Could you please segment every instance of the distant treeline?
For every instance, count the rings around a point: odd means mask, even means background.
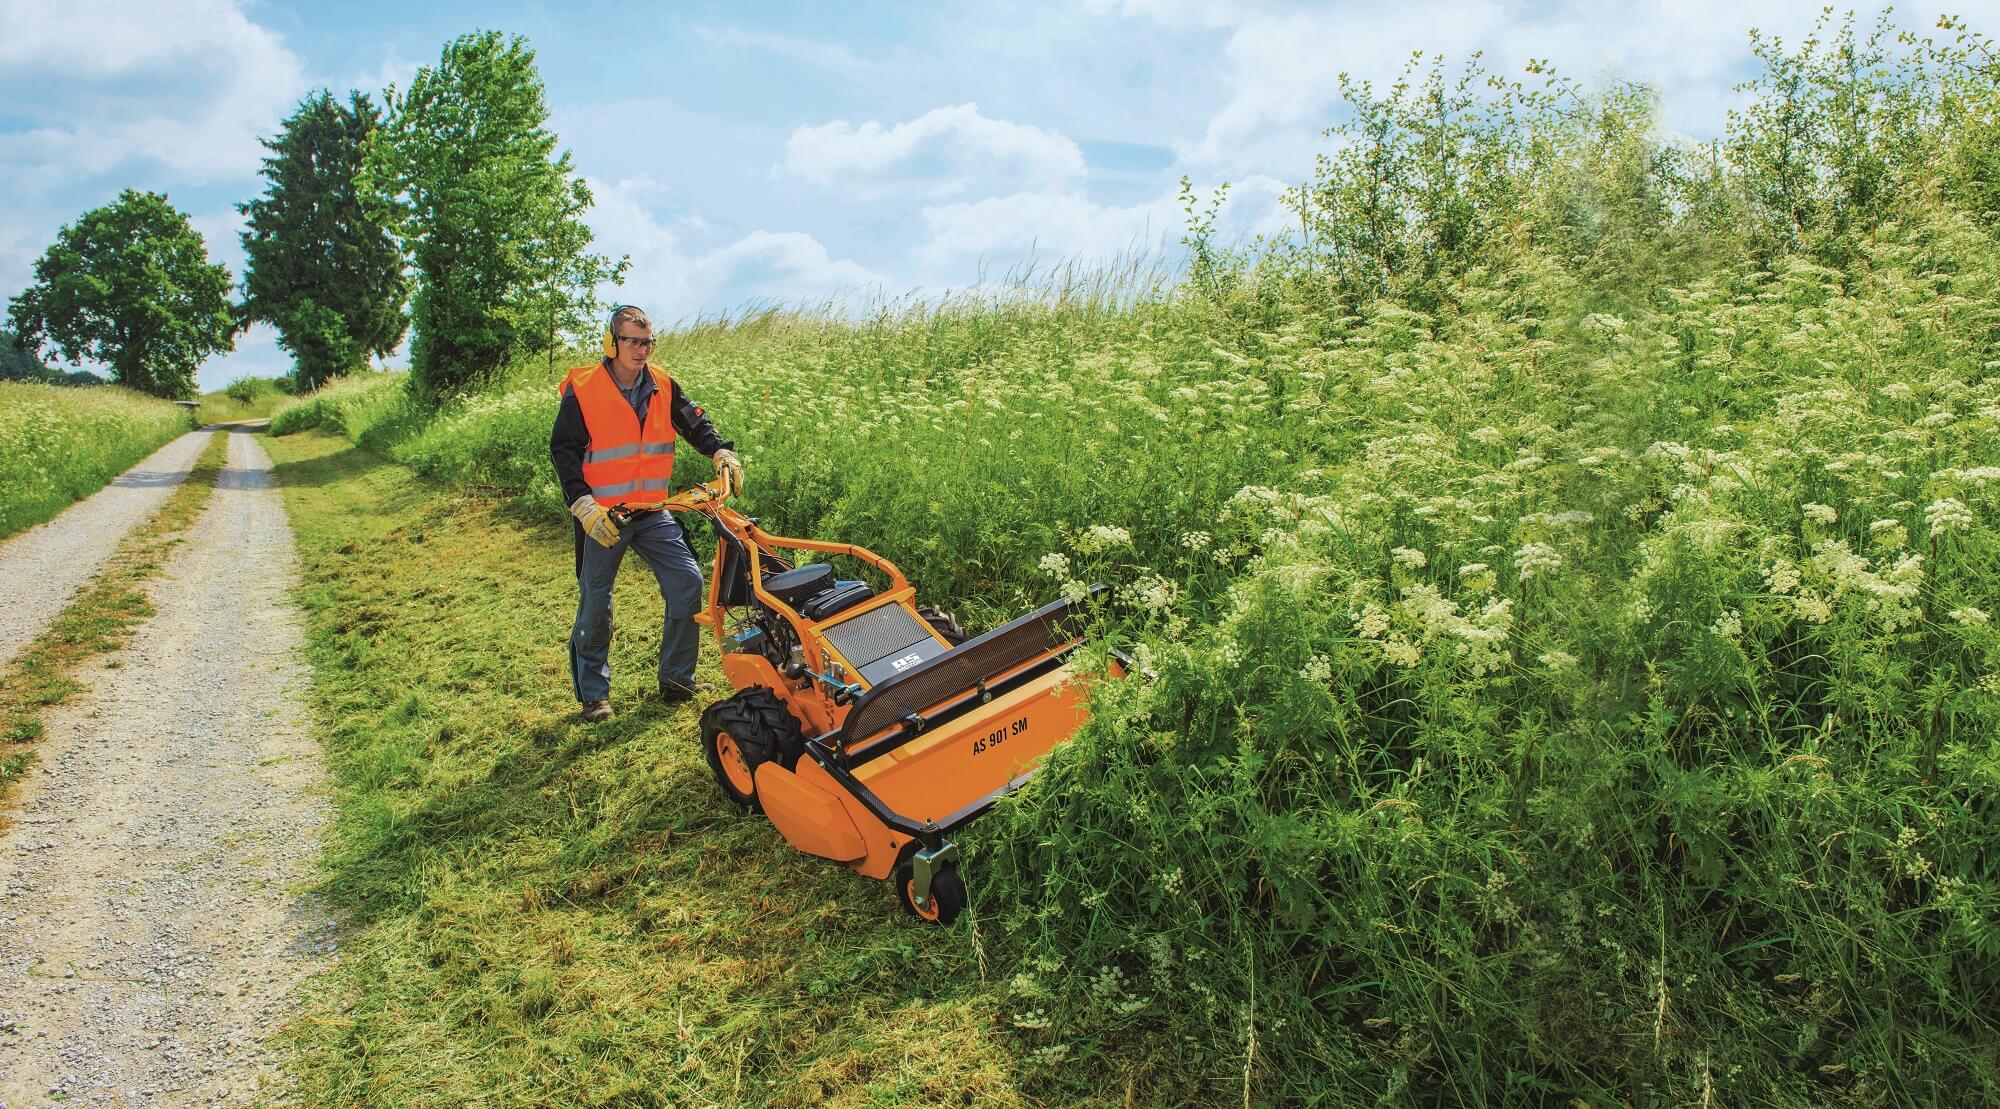
[[[15,337],[10,331],[0,330],[0,380],[33,382],[69,386],[83,386],[104,384],[104,379],[86,371],[63,371],[47,365],[17,344]]]

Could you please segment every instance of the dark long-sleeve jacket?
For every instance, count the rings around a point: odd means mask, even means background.
[[[564,502],[569,505],[592,490],[582,474],[582,461],[589,443],[588,429],[574,391],[566,389],[563,393],[550,441],[550,456],[560,483]],[[733,443],[721,438],[701,408],[690,401],[669,375],[655,367],[654,372],[670,382],[671,419],[677,436],[705,455],[713,455],[718,449],[733,448]],[[628,396],[642,424],[658,391],[649,375],[641,375],[637,388]]]

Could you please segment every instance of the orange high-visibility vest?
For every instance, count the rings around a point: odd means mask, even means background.
[[[658,392],[651,400],[643,427],[608,370],[600,364],[572,369],[560,389],[575,392],[590,438],[583,460],[582,473],[598,503],[607,506],[657,503],[669,495],[676,440],[671,414],[672,381],[648,363],[644,371],[653,375]]]

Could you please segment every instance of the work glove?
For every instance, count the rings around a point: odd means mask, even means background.
[[[718,472],[727,475],[730,491],[735,494],[740,494],[744,487],[743,469],[739,458],[732,449],[724,448],[717,451],[712,458]]]
[[[619,539],[619,531],[608,510],[598,504],[590,494],[584,494],[569,506],[569,511],[582,525],[583,529],[590,538],[606,548],[614,546]]]

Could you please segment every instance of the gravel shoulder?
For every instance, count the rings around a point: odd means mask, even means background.
[[[69,601],[77,587],[92,579],[126,533],[157,510],[177,486],[184,481],[214,431],[204,430],[181,435],[97,492],[50,520],[0,543],[0,668],[10,663]]]
[[[212,501],[149,590],[156,613],[126,648],[79,674],[90,691],[48,713],[39,764],[22,783],[18,822],[0,838],[0,1104],[237,1104],[273,1096],[276,1066],[261,1041],[286,1018],[292,987],[331,960],[333,925],[325,911],[298,890],[309,879],[329,810],[304,698],[303,631],[290,595],[298,573],[288,522],[263,448],[249,432],[236,431]],[[169,473],[178,447],[190,461],[206,436],[180,439],[145,464]],[[111,546],[94,524],[93,546]]]

